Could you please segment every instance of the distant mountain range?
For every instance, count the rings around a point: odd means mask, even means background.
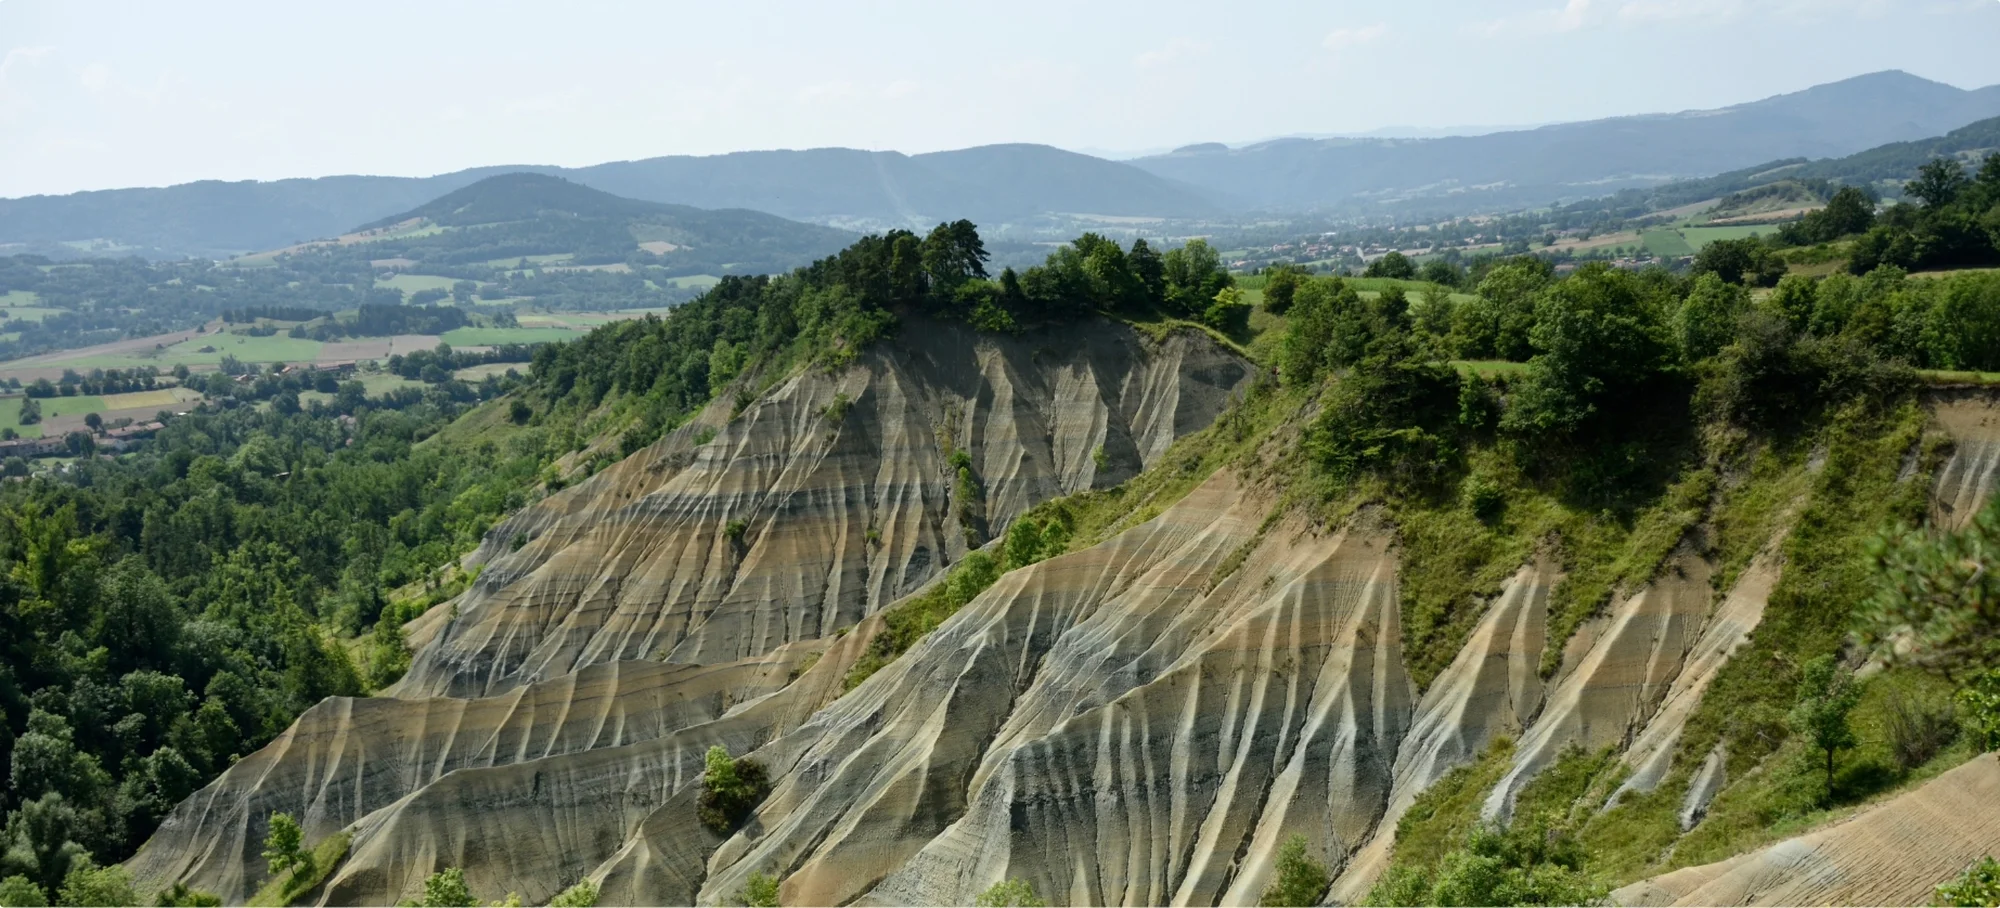
[[[1208,143],[1129,162],[1154,174],[1198,186],[1233,208],[1277,210],[1324,209],[1410,199],[1441,199],[1458,209],[1536,204],[1729,171],[1777,159],[1840,157],[1888,143],[1933,137],[1983,118],[2000,116],[2000,86],[1967,91],[1900,72],[1886,71],[1719,110],[1614,118],[1478,136],[1429,139],[1283,139],[1238,149]]]
[[[1838,158],[1890,143],[1925,139],[2000,114],[2000,86],[1971,91],[1889,71],[1719,110],[1626,117],[1472,136],[1401,138],[1282,139],[1240,148],[1208,143],[1120,163],[1039,145],[1011,144],[916,155],[835,148],[652,158],[571,169],[539,166],[479,168],[427,178],[348,176],[263,182],[200,182],[164,188],[124,189],[0,201],[0,252],[222,257],[324,238],[412,209],[488,177],[517,171],[556,176],[627,199],[708,209],[749,209],[796,220],[867,230],[969,217],[995,235],[1090,217],[1208,220],[1265,212],[1380,210],[1386,204],[1449,213],[1528,206],[1713,175],[1785,158]]]
[[[0,254],[25,251],[73,255],[88,249],[111,254],[223,257],[326,238],[412,208],[493,175],[523,172],[557,176],[628,199],[715,209],[751,209],[787,218],[868,229],[894,225],[919,228],[962,216],[989,227],[1061,212],[1152,218],[1200,218],[1225,213],[1200,192],[1130,166],[1040,145],[1015,144],[915,155],[842,149],[743,152],[709,157],[673,156],[571,169],[544,166],[486,167],[426,178],[347,176],[262,182],[199,182],[163,188],[126,189],[0,200]]]

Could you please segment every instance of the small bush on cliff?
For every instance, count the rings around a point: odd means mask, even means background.
[[[703,824],[718,835],[727,835],[734,831],[769,792],[769,781],[762,765],[746,757],[733,759],[726,748],[718,745],[710,748],[706,755],[706,766],[702,779],[703,790],[698,803],[698,815]]]
[[[1293,835],[1282,844],[1277,860],[1277,877],[1263,893],[1260,902],[1263,906],[1315,906],[1319,904],[1331,881],[1327,868],[1309,855],[1309,844],[1303,835]]]
[[[583,880],[556,895],[549,903],[549,908],[595,908],[600,896],[600,891],[597,885],[588,880]]]
[[[271,813],[262,855],[267,862],[270,872],[274,875],[284,874],[296,868],[307,874],[311,873],[312,855],[303,849],[303,830],[293,817],[284,812]]]
[[[748,908],[777,908],[780,904],[779,882],[775,877],[756,871],[750,875],[743,890],[738,893],[738,901]]]
[[[1989,856],[1966,870],[1962,875],[1936,888],[1933,905],[1969,908],[1983,908],[1987,906],[2000,906],[2000,862]]]
[[[1038,896],[1030,883],[1017,877],[993,885],[978,896],[975,902],[976,908],[1044,908],[1047,903]]]

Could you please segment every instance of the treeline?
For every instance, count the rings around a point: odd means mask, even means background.
[[[457,350],[447,344],[441,343],[433,350],[391,355],[384,364],[387,371],[404,378],[434,384],[441,384],[452,380],[452,373],[457,370],[485,364],[514,363],[529,364],[538,345],[511,344],[496,346],[482,352]]]
[[[378,337],[404,334],[435,335],[466,326],[469,322],[467,311],[453,306],[403,305],[400,301],[393,303],[369,303],[359,306],[353,318],[336,318],[291,328],[291,336],[324,341],[334,340],[344,337]]]
[[[985,266],[989,256],[974,224],[964,220],[938,226],[922,238],[907,230],[866,237],[833,256],[783,276],[729,277],[664,320],[650,316],[600,327],[579,340],[537,349],[532,368],[535,391],[545,409],[591,410],[616,391],[637,400],[641,417],[623,442],[627,452],[651,443],[747,371],[810,361],[839,366],[868,344],[894,330],[900,314],[919,313],[966,322],[982,330],[1002,332],[1077,318],[1096,312],[1158,313],[1202,319],[1222,327],[1243,322],[1250,308],[1233,294],[1233,280],[1213,250],[1199,239],[1160,255],[1141,239],[1129,249],[1090,233],[1050,254],[1043,265],[990,277]]]

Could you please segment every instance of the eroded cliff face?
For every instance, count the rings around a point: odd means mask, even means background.
[[[381,904],[411,895],[438,868],[461,867],[476,894],[542,900],[583,877],[601,883],[604,904],[730,904],[754,873],[778,877],[785,904],[968,904],[995,882],[1020,877],[1052,904],[1255,904],[1283,840],[1301,833],[1338,876],[1330,900],[1359,900],[1390,863],[1396,823],[1423,791],[1506,735],[1519,743],[1483,805],[1495,818],[1568,747],[1614,748],[1630,769],[1622,792],[1660,786],[1703,691],[1757,626],[1784,567],[1777,535],[1724,586],[1695,533],[1644,584],[1619,593],[1569,640],[1550,640],[1549,599],[1562,571],[1548,552],[1523,565],[1490,602],[1452,664],[1421,692],[1403,669],[1396,528],[1371,510],[1331,527],[1301,518],[1256,471],[1221,470],[1153,518],[1089,547],[1007,574],[913,648],[849,692],[841,683],[882,624],[881,611],[966,551],[943,450],[964,446],[986,486],[985,519],[994,532],[1038,500],[1126,478],[1211,417],[1248,369],[1194,337],[1155,346],[1128,336],[1058,355],[1031,342],[974,343],[941,352],[894,348],[841,375],[806,375],[780,386],[696,448],[697,426],[518,517],[493,537],[532,536],[518,552],[489,546],[491,565],[452,623],[433,616],[405,700],[332,701],[181,807],[132,865],[143,881],[184,879],[239,899],[263,877],[255,846],[269,810],[304,812],[313,838],[343,828],[354,836],[350,855],[313,897],[325,904]],[[1961,868],[1960,855],[1995,846],[1985,820],[1927,821],[1954,798],[1984,797],[1992,771],[1960,768],[1885,808],[1866,839],[1836,828],[1713,868],[1695,868],[1617,893],[1629,902],[1904,901]],[[694,820],[702,753],[718,744],[764,763],[775,787],[742,830],[720,838]],[[1933,505],[1960,514],[1987,495],[1982,446],[2000,443],[1983,398],[1938,401],[1933,422],[1958,444],[1934,486]],[[1873,848],[1910,846],[1936,852],[1892,885],[1870,885]],[[1717,752],[1689,782],[1683,824],[1695,822],[1724,782]],[[1537,671],[1548,647],[1561,647],[1560,668],[1545,680]],[[841,393],[853,407],[836,425],[822,411]],[[426,690],[486,697],[418,699]]]
[[[1017,338],[982,338],[959,324],[912,322],[849,369],[798,373],[733,416],[726,401],[661,442],[494,529],[479,557],[486,569],[459,602],[456,620],[426,624],[414,664],[393,695],[482,696],[598,663],[630,659],[719,664],[764,653],[786,643],[829,636],[909,593],[1034,505],[1061,495],[1116,484],[1149,465],[1179,436],[1209,425],[1252,374],[1250,366],[1198,334],[1181,333],[1155,345],[1126,328],[1099,324]],[[950,457],[965,451],[978,485],[977,500],[965,501]]]
[[[484,566],[475,586],[411,625],[414,667],[388,698],[327,701],[171,814],[130,866],[141,880],[184,881],[241,901],[266,878],[259,853],[269,814],[290,812],[305,824],[309,840],[352,827],[357,833],[351,866],[363,876],[401,882],[397,868],[361,873],[378,841],[421,827],[425,808],[471,791],[493,791],[486,807],[468,813],[465,801],[434,816],[445,829],[416,851],[390,851],[391,868],[479,863],[442,847],[454,835],[475,837],[497,804],[517,799],[538,805],[575,793],[571,806],[593,821],[646,811],[700,772],[700,756],[712,743],[740,753],[762,745],[809,716],[841,691],[841,679],[878,625],[870,616],[929,582],[1026,509],[1059,495],[1120,483],[1151,464],[1180,436],[1209,425],[1252,379],[1253,367],[1197,332],[1155,341],[1108,322],[1016,338],[982,337],[954,324],[912,323],[840,372],[804,371],[772,388],[739,412],[725,400],[647,450],[525,510],[494,529],[469,563]],[[573,823],[541,812],[535,820],[545,834],[566,835]],[[616,846],[630,824],[593,826],[593,835]],[[970,494],[951,460],[962,450],[972,465]],[[400,888],[361,900],[394,901]]]

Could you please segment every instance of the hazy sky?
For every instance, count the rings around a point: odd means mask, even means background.
[[[492,163],[581,164],[660,155],[836,145],[915,152],[1013,140],[1088,150],[1130,150],[1386,127],[1533,123],[1720,106],[1892,67],[1967,88],[2000,83],[2000,0],[1398,0],[1081,2],[1077,0],[708,2],[248,0],[0,0],[0,196],[193,181],[361,173],[421,175]]]

